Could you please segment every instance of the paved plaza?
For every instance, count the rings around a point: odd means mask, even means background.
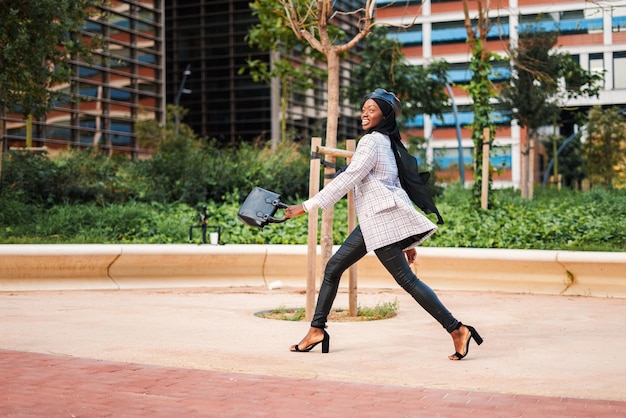
[[[398,300],[398,315],[390,320],[329,323],[330,353],[322,354],[319,346],[310,353],[289,353],[288,346],[299,341],[309,327],[304,323],[259,318],[255,313],[281,307],[303,307],[306,299],[301,288],[268,289],[256,287],[231,288],[44,291],[0,292],[0,417],[259,417],[355,417],[625,417],[626,338],[621,331],[626,313],[626,299],[480,292],[438,291],[440,298],[459,320],[475,326],[486,341],[480,346],[471,343],[469,357],[457,363],[446,359],[453,350],[450,336],[400,289],[359,288],[359,303],[365,307]],[[348,307],[348,294],[341,289],[335,307]]]

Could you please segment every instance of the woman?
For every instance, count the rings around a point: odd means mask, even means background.
[[[416,258],[416,247],[437,230],[437,226],[426,217],[415,209],[407,193],[402,187],[406,179],[405,165],[407,153],[400,141],[400,136],[396,121],[401,111],[400,102],[394,94],[382,89],[377,89],[365,97],[361,117],[362,128],[367,132],[361,139],[348,167],[312,198],[299,205],[289,206],[286,210],[287,219],[299,216],[310,210],[330,208],[350,190],[354,189],[357,214],[359,224],[327,263],[314,315],[308,332],[299,343],[290,347],[293,352],[308,352],[321,342],[323,354],[329,351],[329,335],[325,329],[328,316],[337,293],[340,279],[344,271],[372,250],[401,287],[405,290],[451,334],[456,352],[449,356],[449,360],[461,360],[468,354],[469,344],[472,337],[480,346],[482,339],[473,327],[464,325],[453,317],[430,288],[417,278],[409,266]],[[433,204],[426,207],[440,218]]]

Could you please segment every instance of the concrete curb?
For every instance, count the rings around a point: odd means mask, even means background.
[[[0,245],[0,290],[115,289],[224,286],[265,286],[274,281],[281,281],[283,285],[305,287],[306,277],[306,245],[194,245],[190,244],[142,245],[88,245]],[[418,259],[414,268],[419,277],[436,289],[501,291],[523,293],[626,297],[626,252],[589,252],[421,247],[418,251]],[[358,265],[358,286],[371,287],[390,287],[397,286],[372,253],[367,255]]]

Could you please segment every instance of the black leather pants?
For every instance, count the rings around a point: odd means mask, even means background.
[[[405,240],[375,250],[376,256],[401,287],[406,291],[432,316],[450,333],[459,327],[459,323],[445,307],[431,288],[420,280],[410,268],[403,250],[416,239],[411,237]],[[318,328],[324,328],[331,308],[336,296],[342,274],[353,264],[365,256],[367,252],[360,227],[357,227],[329,260],[325,269],[323,282],[321,286],[315,311],[311,326]]]

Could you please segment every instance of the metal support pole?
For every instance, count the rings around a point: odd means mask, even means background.
[[[183,76],[181,80],[181,83],[176,96],[175,99],[176,112],[175,117],[175,136],[178,137],[180,118],[180,111],[179,113],[180,100],[183,93],[190,94],[191,90],[184,88],[185,83],[187,78],[191,73],[190,69],[192,65],[188,64],[184,72],[183,71]]]

